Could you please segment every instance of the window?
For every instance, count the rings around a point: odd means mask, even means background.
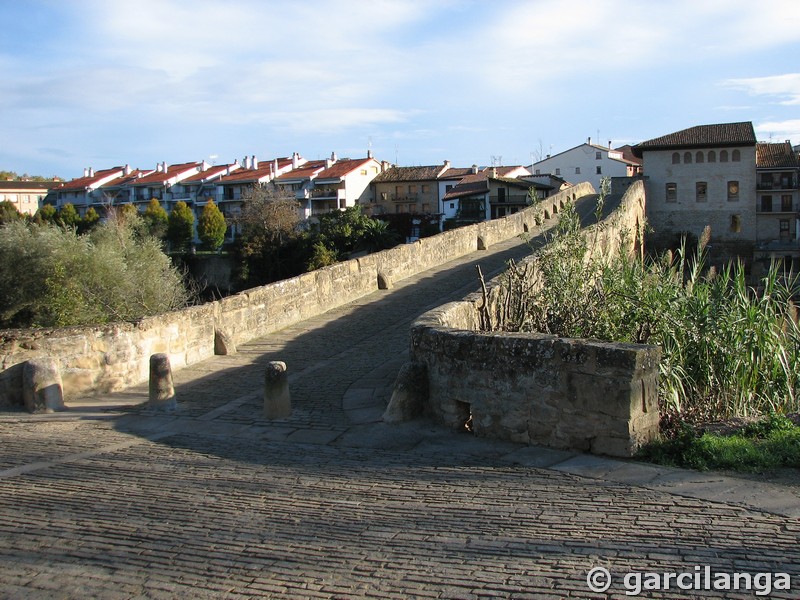
[[[429,191],[429,185],[425,184],[423,184],[422,186],[421,184],[421,189],[422,193],[428,193]]]
[[[672,155],[672,164],[680,164],[680,155],[678,152],[674,152]]]
[[[562,175],[561,174],[561,172],[560,168],[556,168],[556,173],[554,173],[558,176]]]
[[[596,169],[596,174],[602,174],[602,168],[601,166],[597,166]]]
[[[367,175],[367,169],[361,169],[360,171],[360,175],[365,176]]]
[[[715,163],[716,161],[716,155],[715,151],[711,150],[708,154],[708,162],[711,163]]]
[[[445,193],[449,192],[453,187],[454,186],[450,184],[446,184],[445,187]]]
[[[454,209],[455,207],[455,203],[451,202],[450,204],[449,202],[449,207],[450,209]]]
[[[732,162],[740,162],[741,158],[740,151],[736,149],[732,151]]]
[[[395,197],[398,199],[402,197],[403,197],[403,186],[396,186],[395,191]]]
[[[430,204],[426,203],[423,203],[422,206],[422,212],[425,213],[429,213],[430,211]]]
[[[540,169],[536,169],[535,172],[536,175],[540,175],[541,174]]]
[[[734,233],[741,233],[741,221],[739,215],[735,214],[736,215],[731,215],[730,224],[730,231]]]
[[[691,164],[692,162],[692,156],[691,152],[685,152],[684,155],[684,163],[687,164]]]
[[[696,202],[707,202],[707,182],[696,182]]]
[[[697,151],[695,157],[695,162],[698,163],[704,163],[704,155],[702,151]]]
[[[761,212],[772,212],[772,195],[765,195],[761,197]]]
[[[381,199],[382,201],[386,201],[388,198],[388,193],[386,192],[381,192]]]
[[[792,195],[781,195],[781,212],[792,212]]]
[[[728,154],[727,150],[723,150],[721,151],[720,152],[720,162],[725,163],[729,162],[728,161]]]
[[[575,170],[575,174],[580,174],[580,167],[576,167]]]
[[[677,183],[666,183],[666,202],[677,202]]]
[[[738,201],[739,197],[739,181],[729,181],[727,185],[727,193],[728,201]]]
[[[601,160],[602,156],[602,153],[599,151],[597,151],[596,154],[596,160]]]
[[[416,194],[417,192],[417,186],[415,185],[409,185],[408,187],[408,191],[410,195]]]
[[[785,241],[790,239],[790,221],[787,219],[781,219],[779,222],[779,235],[780,239]]]

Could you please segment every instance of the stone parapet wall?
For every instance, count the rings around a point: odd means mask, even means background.
[[[442,423],[455,428],[470,426],[476,435],[619,456],[629,456],[657,435],[659,419],[657,395],[660,349],[655,346],[598,342],[527,333],[481,332],[479,312],[483,299],[481,294],[472,294],[463,301],[450,303],[426,313],[412,325],[411,361],[424,366],[427,377],[426,410]],[[622,240],[632,252],[635,248],[635,230],[644,223],[644,189],[640,181],[627,190],[617,210],[600,224],[587,228],[584,234],[596,240],[600,252],[616,249]],[[490,303],[502,285],[500,277],[489,283]]]
[[[533,229],[538,209],[533,207],[501,219],[460,228],[381,252],[343,262],[289,279],[245,291],[218,301],[128,323],[57,329],[0,330],[0,406],[22,406],[22,364],[31,358],[49,356],[57,361],[61,370],[66,399],[87,393],[115,391],[147,380],[151,353],[166,353],[174,370],[208,358],[214,354],[215,331],[223,332],[236,344],[244,343],[355,300],[391,283]],[[539,206],[550,214],[556,213],[565,202],[595,192],[590,184],[584,183],[570,188],[542,201]]]

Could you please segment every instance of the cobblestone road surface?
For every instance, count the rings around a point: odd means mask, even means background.
[[[669,590],[642,591],[641,598],[749,598],[766,589],[766,576],[752,579],[757,573],[789,573],[791,590],[772,590],[771,598],[800,598],[800,500],[793,489],[476,439],[465,433],[444,431],[424,421],[392,426],[379,422],[392,381],[407,355],[408,325],[420,312],[476,289],[475,262],[491,273],[528,250],[518,239],[443,266],[351,304],[242,347],[237,355],[216,358],[175,373],[179,407],[175,415],[153,414],[134,404],[146,399],[146,388],[72,403],[68,412],[51,415],[0,413],[0,598],[496,598],[626,598],[637,580],[626,572],[687,572],[698,579],[707,565],[712,573],[750,573],[751,591],[682,591],[673,578]],[[293,414],[273,423],[261,419],[263,363],[279,358],[289,366]],[[598,566],[609,569],[613,581],[607,593],[591,592],[586,573]]]

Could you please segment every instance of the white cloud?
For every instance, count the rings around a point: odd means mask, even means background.
[[[730,79],[723,82],[724,86],[743,91],[755,96],[774,96],[781,105],[789,106],[800,105],[800,73],[790,73],[782,75],[739,79]]]
[[[782,121],[770,121],[758,123],[754,125],[758,139],[764,141],[781,142],[785,140],[793,140],[794,145],[800,144],[800,119],[794,119]]]

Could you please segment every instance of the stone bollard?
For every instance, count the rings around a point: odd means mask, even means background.
[[[271,420],[289,417],[291,414],[291,403],[288,382],[287,368],[285,363],[280,361],[273,361],[267,364],[265,372],[264,403],[264,417]]]
[[[157,409],[171,411],[177,408],[172,379],[170,363],[168,355],[164,353],[152,354],[150,360],[149,393],[148,407]]]
[[[422,414],[428,397],[428,385],[427,368],[424,363],[408,362],[401,367],[394,384],[392,396],[382,418],[384,422],[395,423],[413,420]]]
[[[62,381],[56,361],[48,357],[29,359],[23,366],[23,398],[26,409],[32,413],[61,411],[65,410]]]

